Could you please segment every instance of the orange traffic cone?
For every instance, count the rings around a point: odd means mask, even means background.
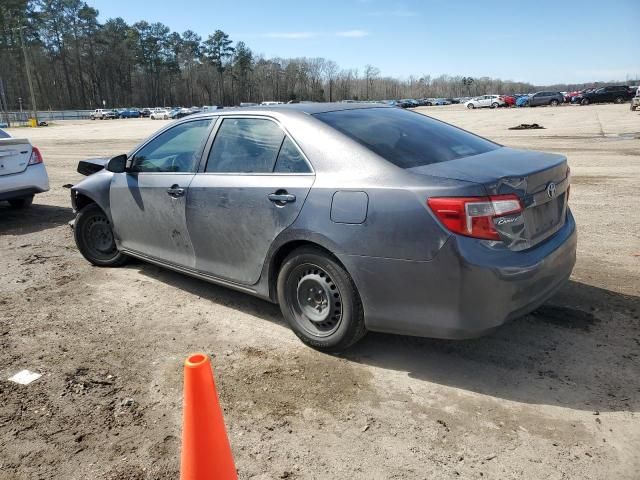
[[[237,480],[237,475],[231,450],[225,428],[223,416],[218,400],[210,360],[206,354],[194,354],[187,358],[184,365],[184,401],[181,464],[181,480]]]

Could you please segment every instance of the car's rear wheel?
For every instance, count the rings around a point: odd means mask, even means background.
[[[555,107],[559,105],[559,101],[556,99],[554,99],[550,101],[550,106],[551,106]]]
[[[362,304],[355,285],[347,271],[330,255],[319,249],[308,247],[303,247],[291,253],[285,260],[279,272],[277,284],[277,296],[283,315],[296,335],[307,345],[322,351],[339,352],[354,344],[364,336],[366,331]]]
[[[77,246],[82,255],[90,262],[96,266],[107,267],[115,267],[120,266],[127,262],[128,257],[119,251],[116,246],[111,223],[107,216],[99,206],[93,203],[88,205],[78,212],[74,225],[74,238]]]
[[[8,200],[9,204],[14,208],[18,209],[22,209],[30,207],[33,203],[34,195],[29,195],[29,196],[18,198]]]
[[[495,102],[491,104],[491,108],[495,108],[494,109],[499,107],[499,103]]]
[[[624,98],[622,97],[616,97],[614,101],[617,104],[622,104],[624,102]]]

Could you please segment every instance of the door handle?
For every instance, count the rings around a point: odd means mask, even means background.
[[[275,192],[268,195],[268,199],[273,202],[279,205],[283,205],[289,203],[295,202],[297,196],[290,194],[285,190],[279,190]]]
[[[176,184],[175,184],[171,186],[171,187],[167,189],[167,194],[172,197],[174,198],[183,197],[185,194],[185,189],[180,187]]]

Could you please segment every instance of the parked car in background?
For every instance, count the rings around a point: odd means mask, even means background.
[[[419,102],[413,99],[402,99],[398,101],[406,107],[403,108],[414,108],[420,106]]]
[[[576,102],[578,102],[582,105],[587,105],[593,103],[616,103],[620,104],[630,100],[636,93],[628,86],[619,85],[617,86],[607,86],[596,89],[590,92],[586,92],[576,98]]]
[[[640,87],[636,88],[636,93],[634,97],[632,98],[630,107],[631,111],[635,111],[636,109],[640,108]]]
[[[187,108],[178,108],[171,111],[169,117],[173,120],[183,118],[187,116],[191,115],[194,113],[191,109]]]
[[[114,109],[110,110],[108,110],[104,112],[103,119],[115,119],[119,118],[119,111]]]
[[[105,119],[105,116],[111,111],[107,109],[95,109],[94,111],[90,113],[90,119],[92,120],[101,119],[99,120]]]
[[[529,105],[529,101],[530,95],[521,95],[517,97],[516,98],[516,107],[525,107]]]
[[[29,140],[12,138],[8,133],[0,128],[0,201],[8,201],[13,208],[25,208],[31,206],[35,194],[49,191],[49,180],[42,156],[38,148],[32,146]]]
[[[141,113],[138,109],[132,108],[128,108],[130,109],[123,109],[118,112],[119,114],[119,118],[123,119],[126,118],[140,118],[141,114]]]
[[[259,104],[262,106],[270,106],[283,104],[283,102],[277,101],[264,101]]]
[[[141,117],[148,118],[152,112],[150,108],[144,108],[140,110]]]
[[[151,113],[149,118],[152,120],[168,120],[170,117],[170,113],[168,110],[162,109],[159,109],[155,110]]]
[[[544,91],[540,91],[542,92],[537,92],[529,96],[528,105],[531,107],[547,105],[552,106],[557,106],[564,103],[564,96],[560,92]]]
[[[464,104],[469,109],[490,107],[491,108],[495,108],[506,105],[504,101],[499,95],[484,95],[473,98]]]
[[[575,263],[577,239],[575,222],[568,206],[569,168],[563,155],[507,148],[427,116],[375,104],[318,103],[229,110],[185,118],[166,127],[127,154],[105,161],[106,167],[71,188],[71,202],[76,213],[74,236],[79,252],[92,264],[108,268],[122,265],[131,256],[278,303],[287,322],[300,339],[317,349],[341,352],[362,338],[368,330],[452,339],[476,337],[537,308],[566,283]]]
[[[501,96],[501,97],[507,107],[514,106],[516,102],[516,96],[506,95]]]

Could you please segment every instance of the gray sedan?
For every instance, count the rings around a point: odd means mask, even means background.
[[[77,246],[87,260],[98,266],[116,267],[134,257],[279,303],[283,314],[294,332],[308,345],[328,351],[341,351],[358,341],[368,330],[440,338],[468,338],[478,336],[536,308],[557,291],[570,275],[575,262],[577,230],[569,206],[569,170],[565,156],[507,148],[421,114],[383,105],[342,104],[306,104],[216,111],[173,122],[126,155],[86,162],[82,170],[100,169],[72,188],[72,203],[77,214],[74,233]]]

